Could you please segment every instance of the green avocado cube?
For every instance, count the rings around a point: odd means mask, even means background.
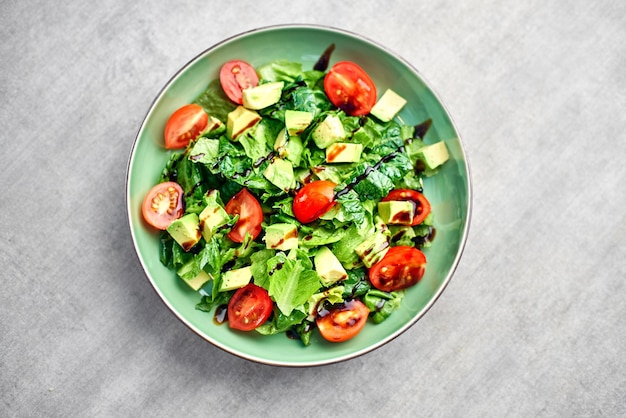
[[[360,161],[361,156],[363,149],[363,145],[358,143],[351,143],[337,142],[330,145],[326,148],[326,161],[329,163],[351,163]]]
[[[167,231],[178,244],[182,247],[184,251],[188,251],[201,239],[201,233],[199,227],[199,219],[197,214],[194,213],[190,213],[179,218],[175,220],[167,227]]]
[[[197,291],[206,283],[212,279],[210,275],[203,270],[202,270],[197,274],[192,273],[194,266],[193,260],[180,267],[177,271],[178,276],[190,287],[195,291]]]
[[[426,171],[432,171],[439,167],[449,159],[449,155],[445,141],[440,141],[436,143],[424,146],[418,149],[415,155],[418,164],[422,164]]]
[[[346,134],[342,123],[338,115],[330,114],[314,129],[311,135],[316,145],[321,149],[325,149],[330,145],[346,138]]]
[[[264,239],[266,244],[266,248],[285,251],[298,248],[298,233],[296,225],[285,223],[276,223],[268,226],[265,231],[265,235]]]
[[[414,204],[409,201],[385,201],[378,203],[378,212],[384,223],[398,225],[412,225],[415,209]]]
[[[311,112],[303,111],[285,110],[285,123],[287,131],[290,136],[298,136],[309,126],[313,119],[314,116]]]
[[[328,247],[323,246],[319,248],[314,258],[314,263],[315,269],[324,285],[328,286],[342,280],[346,279],[348,276],[346,270],[338,259]]]
[[[382,223],[382,219],[377,215],[376,223],[377,223],[375,232],[367,236],[365,240],[356,246],[354,250],[361,259],[364,265],[369,268],[382,259],[388,251],[389,247],[390,234],[385,224],[379,225],[377,224]]]
[[[381,98],[376,103],[370,111],[371,114],[383,122],[387,122],[393,119],[406,103],[406,100],[390,89],[387,89]]]
[[[245,286],[250,283],[250,281],[252,278],[252,273],[251,266],[247,266],[241,268],[227,271],[222,274],[222,282],[219,291],[222,292],[237,289]]]
[[[291,162],[296,166],[300,164],[304,147],[301,138],[298,136],[293,136],[289,135],[286,129],[282,129],[279,133],[274,143],[274,149],[278,154],[280,158],[286,159]]]
[[[416,234],[413,227],[404,225],[390,225],[389,228],[391,241],[395,243],[395,245],[405,245],[410,246],[414,245],[412,239],[416,237]]]
[[[253,110],[259,110],[270,106],[276,103],[280,100],[282,93],[282,89],[284,85],[284,82],[280,81],[278,82],[272,82],[258,85],[258,86],[247,88],[242,90],[242,101],[245,108]]]
[[[223,207],[217,202],[217,191],[213,190],[207,195],[206,202],[207,200],[207,205],[199,215],[199,224],[202,235],[206,241],[209,241],[215,232],[221,227],[225,225],[230,221],[230,217]]]
[[[290,162],[280,158],[274,158],[274,159],[263,172],[265,178],[281,190],[288,191],[295,186],[295,178],[293,170],[293,166]]]
[[[231,140],[235,141],[239,135],[255,125],[262,119],[260,115],[253,110],[250,110],[242,106],[239,106],[227,115],[227,135]]]

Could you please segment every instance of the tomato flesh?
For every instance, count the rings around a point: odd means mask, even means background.
[[[377,94],[375,85],[367,73],[355,63],[347,61],[342,61],[333,65],[327,74],[324,79],[324,90],[332,103],[347,114],[353,116],[361,116],[369,114],[377,99]]]
[[[303,223],[309,223],[314,221],[329,211],[336,203],[334,196],[334,189],[337,185],[333,182],[326,180],[318,180],[307,184],[300,189],[293,200],[293,211],[297,220]]]
[[[243,104],[242,94],[242,90],[248,88],[257,86],[259,81],[257,73],[251,65],[244,61],[238,60],[231,60],[223,65],[220,71],[220,81],[222,88],[229,99],[238,104]]]
[[[354,337],[362,330],[365,325],[370,312],[365,304],[357,300],[351,300],[343,303],[344,304],[334,306],[328,310],[321,313],[316,320],[316,324],[323,338],[331,342],[341,342],[346,341]]]
[[[165,146],[168,149],[176,149],[186,147],[190,141],[194,139],[204,131],[208,123],[208,115],[201,106],[194,104],[188,104],[178,109],[171,115],[166,124],[164,132]]]
[[[163,182],[152,187],[145,197],[142,204],[142,215],[146,222],[157,229],[164,230],[176,219],[180,218],[184,212],[184,199],[183,190],[181,186],[174,182]]]
[[[229,328],[245,331],[249,331],[253,330],[264,323],[270,317],[273,307],[273,303],[267,291],[263,288],[258,286],[253,283],[249,284],[239,289],[234,293],[229,302],[227,312],[229,324]]]
[[[414,285],[420,281],[424,274],[426,263],[426,257],[421,251],[414,247],[406,246],[397,246],[390,248],[384,257],[370,268],[369,273],[369,279],[373,286],[380,290],[388,292],[404,289]]]
[[[258,200],[245,188],[244,188],[230,199],[225,208],[226,212],[231,215],[239,215],[239,219],[227,236],[234,242],[243,243],[246,233],[249,233],[255,240],[262,230],[263,215],[261,206]]]
[[[425,196],[421,193],[414,190],[406,189],[397,189],[392,191],[380,201],[409,201],[413,203],[414,209],[413,218],[411,226],[415,226],[423,222],[430,213],[431,211],[431,205]]]

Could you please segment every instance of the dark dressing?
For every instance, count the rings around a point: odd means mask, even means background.
[[[421,248],[426,244],[434,241],[434,240],[436,236],[436,230],[434,226],[430,226],[428,235],[424,236],[419,236],[412,239],[416,247]]]
[[[261,157],[256,161],[253,163],[253,167],[256,168],[260,167],[264,162],[273,160],[276,155],[275,152],[270,152],[267,156],[263,157]]]
[[[228,305],[224,304],[217,306],[213,319],[215,324],[220,325],[224,323],[228,320],[227,315]]]
[[[326,71],[332,54],[335,48],[335,44],[333,43],[325,50],[316,63],[313,67],[314,70],[319,71]]]
[[[364,172],[360,175],[347,184],[345,188],[335,193],[335,200],[342,196],[346,194],[351,190],[353,190],[356,185],[365,179],[373,170],[377,170],[382,164],[389,161],[397,156],[399,151],[403,151],[403,147],[400,147],[399,149],[383,157],[373,166],[367,166]]]
[[[432,119],[429,119],[415,126],[414,131],[414,136],[418,137],[421,139],[423,139],[432,124]]]

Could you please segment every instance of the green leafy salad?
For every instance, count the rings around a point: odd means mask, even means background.
[[[226,62],[219,75],[195,101],[174,112],[167,123],[164,135],[166,148],[173,151],[158,183],[146,196],[142,208],[144,219],[160,231],[160,261],[198,294],[197,309],[208,312],[207,317],[229,325],[233,332],[256,332],[267,336],[282,332],[308,346],[315,331],[328,341],[341,342],[357,336],[361,329],[384,321],[400,306],[404,291],[420,281],[428,264],[422,249],[430,246],[434,235],[434,215],[423,191],[423,178],[434,175],[449,157],[444,141],[428,145],[422,140],[431,123],[429,119],[414,127],[403,124],[397,116],[406,102],[401,93],[387,89],[378,97],[376,87],[365,71],[355,63],[343,61],[326,70],[324,62],[306,70],[301,63],[276,60],[256,68],[241,60]]]

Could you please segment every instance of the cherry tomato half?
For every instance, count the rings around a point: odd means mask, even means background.
[[[408,246],[398,246],[390,248],[384,257],[370,268],[369,273],[369,279],[373,286],[380,290],[388,292],[404,289],[416,284],[424,275],[426,263],[426,258],[424,254],[416,248]]]
[[[263,288],[258,286],[253,283],[249,284],[237,290],[231,298],[228,304],[227,314],[230,328],[245,331],[249,331],[253,330],[264,323],[271,315],[273,308],[273,303],[269,296],[268,292]]]
[[[393,190],[385,197],[380,201],[408,201],[412,202],[414,207],[413,220],[411,224],[412,226],[416,226],[424,221],[431,211],[431,205],[425,196],[421,193],[414,190],[406,189],[396,189],[398,190]]]
[[[322,337],[331,342],[342,342],[350,339],[356,336],[362,329],[366,323],[370,311],[365,304],[357,300],[349,300],[340,305],[336,305],[329,310],[324,312],[316,319],[316,323]]]
[[[184,214],[183,201],[183,190],[181,186],[174,182],[163,182],[152,187],[145,197],[142,204],[142,214],[147,223],[156,228],[164,231],[174,220],[179,218]]]
[[[246,233],[250,233],[254,240],[260,234],[262,227],[263,215],[261,206],[257,199],[246,189],[244,188],[229,200],[225,207],[226,212],[231,215],[239,215],[239,218],[233,228],[227,235],[232,241],[240,243],[244,241]]]
[[[303,223],[309,223],[314,221],[329,211],[336,203],[334,199],[334,189],[337,185],[333,182],[326,180],[318,180],[307,184],[300,189],[293,200],[293,211],[297,220]]]
[[[208,121],[208,115],[201,106],[194,104],[188,104],[178,109],[171,115],[166,124],[164,132],[165,146],[168,149],[185,148],[189,143],[189,141],[195,139],[206,128]]]
[[[324,89],[331,102],[347,114],[353,116],[360,116],[369,114],[377,99],[377,94],[375,84],[364,70],[353,62],[343,61],[335,64],[329,71],[324,80]]]
[[[229,99],[238,104],[243,104],[242,91],[243,89],[257,86],[259,81],[257,74],[253,67],[245,61],[237,60],[233,60],[224,64],[220,71],[220,81],[222,88]]]

